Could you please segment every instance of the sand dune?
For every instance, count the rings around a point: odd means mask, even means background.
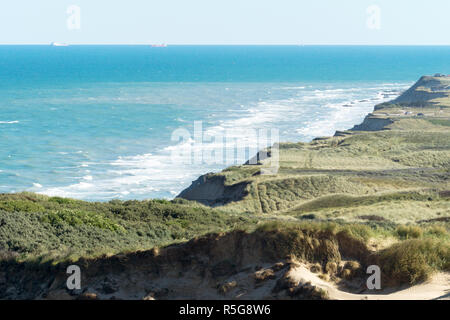
[[[370,294],[368,290],[367,293],[359,294],[350,293],[339,289],[336,285],[325,281],[319,278],[318,275],[313,273],[303,265],[302,265],[290,270],[289,275],[293,280],[302,284],[310,283],[310,284],[326,291],[330,299],[341,300],[417,300],[450,299],[450,273],[438,273],[431,279],[424,283],[395,291],[392,288],[388,290],[381,290],[376,294]]]

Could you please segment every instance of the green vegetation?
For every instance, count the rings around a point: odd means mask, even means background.
[[[435,125],[446,126],[450,126],[450,120],[444,119],[429,119],[428,121]]]
[[[420,238],[423,234],[423,232],[421,228],[417,226],[399,226],[396,230],[398,236],[403,239],[411,239]]]
[[[243,229],[262,239],[264,254],[282,257],[292,255],[317,265],[317,269],[327,271],[326,278],[339,274],[341,278],[350,279],[371,262],[380,265],[387,284],[417,283],[428,278],[435,271],[450,271],[450,83],[448,79],[425,77],[395,101],[377,106],[361,125],[332,137],[316,139],[310,143],[280,143],[280,167],[275,175],[262,175],[261,171],[267,164],[267,160],[261,160],[259,165],[246,165],[230,167],[219,173],[204,175],[204,182],[195,184],[190,200],[203,200],[210,189],[217,190],[217,199],[208,199],[217,208],[213,209],[199,203],[182,199],[167,200],[90,202],[25,193],[0,195],[0,265],[7,260],[19,263],[26,261],[42,265],[46,262],[57,262],[148,249],[189,240],[207,233]],[[348,262],[339,270],[339,264],[345,258]]]
[[[107,203],[86,202],[77,200],[43,196],[29,193],[0,195],[0,256],[9,257],[13,256],[20,260],[36,259],[45,260],[54,260],[75,259],[80,256],[97,256],[141,249],[149,249],[153,247],[187,240],[206,233],[217,231],[224,231],[256,222],[251,217],[242,215],[232,215],[181,199],[173,201],[158,200],[142,201],[111,201]]]
[[[437,270],[449,270],[449,222],[426,223],[422,225],[398,225],[374,219],[357,223],[330,219],[320,222],[315,216],[305,220],[302,215],[290,222],[272,221],[261,223],[263,217],[230,214],[181,199],[173,201],[158,200],[144,201],[111,201],[107,203],[98,203],[50,197],[28,193],[7,195],[0,195],[1,210],[0,215],[0,262],[11,259],[39,263],[50,261],[54,263],[86,257],[96,257],[151,248],[188,240],[206,233],[236,229],[244,229],[261,235],[264,239],[266,254],[284,256],[293,255],[302,260],[321,263],[324,270],[331,268],[327,264],[340,262],[343,254],[363,263],[375,260],[383,266],[384,271],[392,283],[415,283],[428,277]],[[423,201],[429,201],[425,194],[396,194],[387,196],[382,200]],[[372,257],[369,248],[370,244],[385,242],[391,244]],[[366,197],[361,201],[367,205],[381,200],[379,198]],[[352,276],[352,268],[341,273],[344,278]]]
[[[308,204],[312,199],[324,206],[321,200],[328,201],[335,200],[345,207],[346,200],[352,197],[358,202],[367,202],[373,199],[372,203],[387,202],[389,197],[399,195],[406,197],[414,197],[418,194],[425,194],[423,201],[430,196],[434,198],[441,191],[450,189],[450,183],[448,179],[450,164],[450,131],[427,131],[420,130],[410,132],[396,130],[369,132],[354,132],[343,137],[334,137],[305,144],[281,144],[280,155],[280,168],[277,175],[271,176],[259,175],[257,170],[261,170],[261,166],[240,166],[215,175],[225,177],[224,185],[230,189],[242,183],[246,183],[246,193],[234,201],[225,201],[223,209],[231,212],[272,213],[282,213]],[[449,127],[437,126],[444,129]]]

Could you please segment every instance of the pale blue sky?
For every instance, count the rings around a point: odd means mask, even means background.
[[[415,44],[427,45],[431,44],[450,45],[450,1],[446,0],[339,0],[188,0],[12,0],[3,2],[0,8],[0,44],[46,44],[53,41],[77,44],[140,44],[147,43],[190,44],[388,44],[402,45]],[[81,30],[69,30],[66,22],[69,16],[66,12],[69,5],[78,5],[81,10]],[[366,10],[371,5],[376,5],[381,9],[379,30],[368,28],[367,23],[369,16]]]

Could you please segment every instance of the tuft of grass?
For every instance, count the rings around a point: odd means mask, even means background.
[[[450,271],[450,247],[449,243],[444,242],[433,239],[412,239],[403,241],[383,250],[376,255],[376,262],[380,267],[383,273],[386,284],[391,285],[407,283],[412,285],[429,279],[432,274],[437,271]]]
[[[347,224],[340,228],[342,228],[342,232],[357,240],[361,241],[365,243],[372,237],[374,236],[374,232],[369,226],[360,224]]]
[[[329,274],[332,275],[336,273],[337,271],[338,266],[337,265],[335,262],[327,262],[325,267],[325,271]]]
[[[396,232],[397,236],[402,239],[414,239],[421,238],[423,235],[423,229],[417,226],[401,226],[397,227]]]
[[[444,238],[448,237],[449,234],[446,228],[442,226],[438,225],[434,225],[436,226],[432,226],[426,229],[425,234],[439,238]]]

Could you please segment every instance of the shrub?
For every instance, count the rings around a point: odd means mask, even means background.
[[[69,198],[53,197],[52,197],[47,200],[50,202],[54,202],[60,204],[73,204],[77,201]]]
[[[348,269],[343,269],[341,273],[341,277],[345,279],[351,279],[352,277],[352,271]]]
[[[334,262],[328,262],[325,267],[325,271],[329,274],[333,274],[337,272],[337,264]]]
[[[45,208],[44,207],[40,205],[30,201],[18,200],[11,200],[9,201],[1,201],[0,204],[0,211],[3,210],[3,211],[12,212],[44,212]]]
[[[346,261],[344,268],[353,271],[359,270],[361,267],[360,263],[357,261],[348,261],[347,263]]]
[[[420,227],[414,226],[400,226],[396,229],[396,233],[399,238],[404,239],[414,239],[422,237],[423,233],[423,231]]]
[[[249,215],[230,214],[186,200],[168,201],[164,200],[128,201],[115,200],[108,202],[92,202],[26,193],[17,194],[0,194],[0,250],[6,250],[8,254],[0,254],[0,262],[12,255],[22,262],[43,258],[54,261],[65,261],[70,257],[96,257],[104,253],[112,254],[125,251],[142,250],[185,240],[211,232],[230,230],[239,227],[243,228],[254,224],[256,220]]]
[[[55,212],[48,213],[42,217],[42,221],[49,223],[53,225],[61,225],[65,223],[72,226],[79,225],[87,225],[95,227],[102,229],[107,229],[113,231],[119,232],[124,232],[125,230],[123,227],[109,219],[100,214],[95,213],[76,210],[66,210],[68,209]]]
[[[411,239],[395,244],[390,247],[383,250],[377,255],[376,262],[380,267],[387,280],[388,284],[400,284],[404,283],[415,284],[428,279],[434,271],[440,270],[445,271],[450,271],[450,245],[433,239]]]

